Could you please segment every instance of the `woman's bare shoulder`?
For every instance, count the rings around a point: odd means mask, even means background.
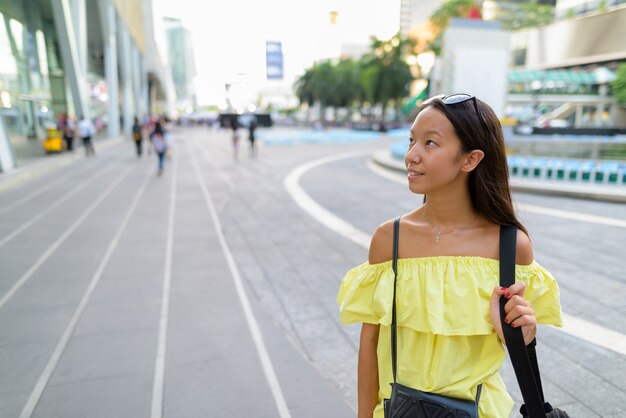
[[[522,230],[518,229],[516,243],[516,264],[521,265],[528,265],[532,263],[534,259],[534,254],[532,246],[530,239]]]
[[[371,240],[368,259],[369,264],[377,264],[391,260],[393,256],[393,230],[394,218],[379,225]]]

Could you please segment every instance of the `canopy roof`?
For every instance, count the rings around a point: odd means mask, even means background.
[[[548,82],[562,82],[567,84],[594,85],[612,81],[615,76],[613,72],[605,68],[599,68],[593,71],[567,70],[536,70],[528,69],[514,70],[509,72],[508,79],[509,83],[532,83],[533,81]]]

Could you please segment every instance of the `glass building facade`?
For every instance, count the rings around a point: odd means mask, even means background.
[[[165,72],[154,42],[151,0],[0,0],[0,172],[12,167],[11,143],[27,138],[41,140],[47,136],[47,128],[57,126],[57,120],[64,114],[77,119],[83,115],[91,119],[98,130],[112,136],[130,132],[133,116],[141,117],[165,107],[173,98],[163,87],[172,81]]]

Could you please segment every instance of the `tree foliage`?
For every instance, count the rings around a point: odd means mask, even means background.
[[[298,78],[294,86],[295,93],[301,103],[311,106],[318,102],[320,106],[320,118],[323,119],[324,111],[326,107],[351,109],[355,104],[362,104],[368,102],[373,105],[381,105],[383,112],[383,120],[386,107],[392,101],[400,101],[409,94],[409,85],[412,77],[409,65],[405,61],[414,43],[397,34],[389,40],[383,40],[373,37],[371,43],[369,52],[358,61],[351,59],[343,59],[335,62],[328,60],[317,63],[305,70],[304,74]]]
[[[624,63],[619,66],[617,71],[615,80],[611,84],[613,94],[619,104],[626,107],[626,63]]]
[[[545,26],[552,23],[554,19],[554,7],[550,5],[534,3],[514,3],[506,10],[501,11],[497,15],[496,20],[501,23],[503,28],[507,30],[516,30],[524,28]]]

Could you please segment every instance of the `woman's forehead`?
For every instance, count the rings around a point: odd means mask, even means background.
[[[444,136],[454,132],[454,127],[445,115],[444,113],[437,109],[432,107],[427,107],[418,114],[411,128],[411,133],[414,134],[429,132],[433,131],[438,133],[442,136]]]

